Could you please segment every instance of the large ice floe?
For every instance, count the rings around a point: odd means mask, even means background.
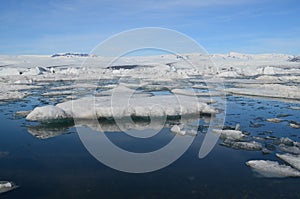
[[[172,95],[166,95],[154,96],[137,94],[135,97],[134,90],[121,86],[107,93],[112,93],[112,95],[108,95],[92,97],[85,97],[78,99],[57,104],[56,106],[49,105],[47,106],[35,108],[31,113],[27,115],[26,119],[32,121],[42,121],[60,119],[76,118],[77,119],[110,118],[135,117],[153,117],[172,116],[189,115],[202,113],[209,114],[215,114],[218,112],[206,103],[200,102],[194,97],[179,95],[176,96]]]

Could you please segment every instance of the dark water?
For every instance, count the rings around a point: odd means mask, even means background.
[[[273,178],[268,179],[257,176],[250,168],[245,165],[246,161],[253,159],[279,160],[275,157],[277,149],[270,154],[264,156],[261,151],[247,151],[231,149],[217,144],[209,155],[203,159],[198,159],[198,154],[204,135],[201,131],[187,152],[175,162],[167,167],[157,171],[143,174],[130,174],[114,170],[100,163],[90,155],[83,145],[74,127],[67,127],[64,134],[47,139],[39,139],[27,132],[28,127],[38,125],[38,123],[29,123],[23,118],[14,116],[15,112],[21,110],[29,110],[42,103],[30,96],[27,101],[6,103],[0,104],[0,119],[1,123],[0,142],[0,151],[5,151],[10,154],[0,158],[0,180],[13,181],[18,184],[19,188],[1,195],[0,197],[5,199],[28,198],[34,199],[71,198],[300,198],[300,180],[296,178],[277,179]],[[299,129],[292,129],[289,125],[290,120],[300,121],[299,110],[294,110],[287,108],[297,104],[274,101],[267,99],[259,99],[228,96],[226,125],[233,126],[240,122],[242,131],[246,131],[252,136],[266,137],[270,135],[276,137],[289,137],[299,142]],[[106,133],[111,139],[128,148],[139,151],[158,148],[172,138],[172,134],[168,128],[164,128],[156,142],[140,143],[133,139],[127,139],[122,132]],[[281,118],[285,121],[279,123],[266,122],[267,118],[277,118],[279,114],[289,114]],[[264,145],[267,143],[272,144],[272,140],[259,141]]]

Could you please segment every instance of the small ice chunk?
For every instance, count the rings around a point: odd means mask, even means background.
[[[0,181],[0,194],[10,191],[18,187],[19,186],[17,186],[12,182],[4,181]]]
[[[266,148],[263,148],[262,151],[263,154],[269,154],[273,152]]]
[[[292,123],[290,123],[290,127],[298,129],[300,128],[300,125]]]
[[[214,129],[213,132],[220,135],[220,138],[223,139],[239,140],[241,140],[247,136],[245,135],[240,131],[236,130],[220,130]]]
[[[287,137],[283,137],[281,138],[280,139],[280,143],[281,143],[288,146],[293,146],[294,145],[294,141]]]
[[[262,150],[262,146],[261,143],[253,141],[251,142],[239,142],[238,140],[238,142],[228,139],[226,139],[222,144],[225,146],[235,149],[247,150],[252,151],[258,151]]]
[[[279,146],[279,150],[283,151],[284,152],[292,153],[293,154],[300,155],[300,149],[296,146],[287,146],[283,144],[280,144]]]
[[[298,106],[290,106],[289,109],[296,110],[300,110],[300,107]]]
[[[70,118],[72,117],[63,110],[55,106],[51,105],[46,105],[48,106],[41,107],[37,107],[31,112],[27,115],[26,119],[30,121],[41,121],[57,119],[65,119]]]
[[[283,154],[276,154],[277,157],[289,164],[293,167],[299,170],[300,170],[300,155]]]
[[[291,167],[286,165],[282,165],[275,161],[261,160],[251,160],[246,162],[246,165],[250,167],[256,172],[263,176],[264,177],[274,178],[293,177],[300,177],[300,172],[295,169]]]
[[[179,126],[177,125],[175,125],[170,129],[171,131],[172,132],[179,135],[184,135],[187,133],[185,131],[181,130]]]
[[[282,119],[278,118],[270,118],[266,120],[269,122],[277,123],[282,122]]]

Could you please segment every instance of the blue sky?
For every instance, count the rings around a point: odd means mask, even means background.
[[[226,53],[232,51],[246,53],[275,53],[300,54],[300,1],[296,0],[163,0],[159,1],[155,0],[80,0],[10,0],[1,2],[0,13],[0,22],[1,26],[0,37],[0,54],[51,54],[59,52],[89,52],[101,42],[114,34],[134,28],[151,27],[160,27],[173,29],[189,36],[194,39],[210,53]]]

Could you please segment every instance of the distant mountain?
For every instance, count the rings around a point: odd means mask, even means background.
[[[76,57],[74,56],[79,57],[87,57],[90,55],[86,53],[56,53],[58,54],[54,54],[50,57]]]

